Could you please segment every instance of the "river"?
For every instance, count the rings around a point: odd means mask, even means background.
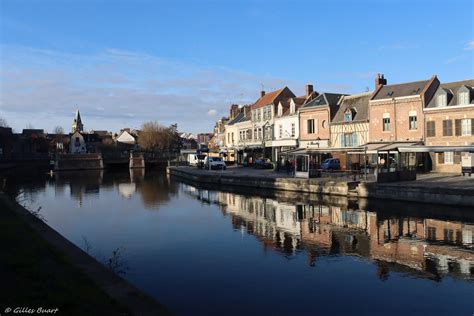
[[[184,183],[161,172],[136,170],[129,172],[88,171],[59,173],[55,175],[35,174],[9,176],[4,183],[5,188],[31,210],[38,210],[48,225],[103,263],[112,258],[116,269],[129,281],[161,302],[177,315],[336,315],[383,314],[472,315],[474,311],[474,210],[467,208],[384,201],[350,200],[346,198],[319,197],[306,194],[247,190],[235,188],[202,187],[192,183]]]

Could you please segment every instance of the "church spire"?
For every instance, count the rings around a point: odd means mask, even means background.
[[[75,117],[73,121],[72,128],[72,133],[77,132],[75,131],[82,132],[83,132],[83,125],[80,114],[79,109],[77,109]]]

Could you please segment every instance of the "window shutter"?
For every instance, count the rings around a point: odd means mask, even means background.
[[[438,153],[438,162],[439,164],[443,164],[444,162],[444,153]]]
[[[455,152],[454,155],[454,164],[460,164],[461,162],[461,153],[459,152]]]
[[[455,122],[455,136],[461,136],[461,121],[460,119],[456,119]]]
[[[473,135],[474,137],[474,119],[471,119],[471,135]]]

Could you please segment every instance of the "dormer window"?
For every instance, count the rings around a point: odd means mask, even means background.
[[[469,92],[467,91],[460,91],[458,95],[459,95],[458,97],[459,101],[459,105],[465,105],[469,104]]]
[[[447,95],[444,93],[440,93],[442,94],[438,94],[436,98],[436,106],[438,107],[442,107],[447,105]]]
[[[348,110],[344,113],[344,121],[347,122],[351,122],[353,118],[352,115],[352,111]]]

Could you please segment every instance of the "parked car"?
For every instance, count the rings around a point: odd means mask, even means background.
[[[206,156],[206,157],[204,161],[204,167],[207,169],[211,168],[212,169],[220,169],[225,170],[226,168],[225,162],[223,161],[222,157],[212,157]]]
[[[273,164],[268,158],[266,159],[257,159],[254,164],[254,168],[261,169],[271,169],[273,168]]]
[[[324,170],[329,171],[336,170],[340,170],[340,163],[339,159],[333,158],[328,158],[322,163],[321,168]]]

